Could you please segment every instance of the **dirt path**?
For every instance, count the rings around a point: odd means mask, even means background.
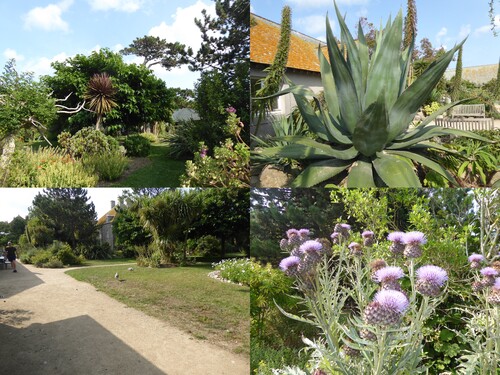
[[[240,375],[249,375],[249,364],[247,359],[221,349],[209,343],[199,341],[159,320],[148,316],[119,302],[96,290],[92,285],[77,281],[65,274],[63,269],[41,269],[26,265],[18,265],[19,273],[14,273],[9,269],[0,271],[0,372],[8,374],[69,374],[73,375],[86,374],[141,374]]]

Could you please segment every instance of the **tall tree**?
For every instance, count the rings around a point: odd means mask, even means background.
[[[77,188],[65,188],[61,189],[46,189],[35,197],[30,208],[29,219],[29,223],[34,219],[42,222],[45,226],[53,231],[54,235],[54,239],[68,243],[73,249],[78,244],[90,245],[96,241],[96,225],[97,216],[93,202],[89,202],[89,198],[85,189]]]
[[[178,42],[170,43],[165,40],[158,37],[150,36],[145,36],[140,38],[136,38],[129,46],[121,50],[120,53],[124,55],[136,55],[144,58],[142,65],[149,68],[160,63],[165,69],[169,70],[187,62],[183,54],[186,46]]]
[[[262,98],[273,94],[279,91],[283,82],[287,64],[290,45],[290,39],[292,23],[291,22],[291,9],[288,5],[282,8],[280,38],[277,47],[276,53],[273,62],[269,67],[265,69],[266,77],[259,82],[260,88],[256,90],[255,94],[256,98]],[[258,134],[259,124],[271,107],[273,99],[268,100],[260,99],[253,101],[253,117],[257,117],[257,125],[255,130],[255,134]]]

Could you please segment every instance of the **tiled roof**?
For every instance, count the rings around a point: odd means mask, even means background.
[[[260,64],[271,65],[275,56],[280,36],[280,25],[276,23],[251,13],[250,44],[250,58],[251,62]],[[290,49],[288,57],[287,67],[302,70],[314,72],[320,72],[320,67],[317,53],[317,49],[320,44],[325,49],[325,43],[317,39],[305,35],[298,32],[292,31],[290,41]]]
[[[97,225],[98,226],[105,224],[107,222],[107,218],[108,216],[112,216],[114,218],[110,221],[112,222],[113,221],[115,216],[116,216],[117,212],[115,209],[116,208],[113,208],[109,211],[98,220]]]

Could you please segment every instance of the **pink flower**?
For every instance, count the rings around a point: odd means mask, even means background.
[[[229,113],[236,113],[236,109],[234,107],[230,106],[231,107],[226,108],[226,111]]]

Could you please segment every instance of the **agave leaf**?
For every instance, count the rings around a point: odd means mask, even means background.
[[[326,20],[327,32],[327,42],[330,61],[330,64],[334,78],[341,116],[348,131],[351,135],[353,132],[357,121],[361,113],[361,108],[353,78],[334,37],[328,17]]]
[[[402,13],[400,11],[392,24],[387,26],[380,44],[377,44],[376,49],[382,51],[372,60],[367,82],[367,86],[363,108],[366,108],[373,103],[378,100],[380,93],[384,93],[387,108],[391,108],[396,101],[398,96],[401,78],[400,51],[402,36]]]
[[[368,75],[369,63],[369,51],[365,37],[363,33],[362,27],[360,21],[358,24],[358,42],[359,58],[361,66],[362,78],[362,93],[366,92],[367,79]]]
[[[387,151],[387,154],[398,155],[405,157],[421,164],[435,171],[439,174],[444,177],[454,185],[458,186],[457,182],[450,172],[443,167],[437,163],[419,154],[413,152],[403,151]]]
[[[353,163],[348,175],[347,182],[347,188],[354,188],[377,187],[374,181],[373,172],[373,168],[371,162],[367,162],[362,160],[358,160]]]
[[[323,123],[329,133],[333,138],[335,143],[339,143],[345,145],[352,145],[353,143],[351,139],[342,132],[340,124],[336,122],[334,118],[327,112],[322,109],[319,102],[316,97],[315,100],[316,101],[321,115],[323,119]]]
[[[307,159],[321,159],[332,158],[344,160],[349,160],[354,158],[358,155],[358,151],[353,147],[343,150],[334,148],[327,144],[320,143],[307,137],[297,136],[287,136],[272,138],[277,141],[283,141],[291,143],[289,144],[281,146],[254,150],[254,154],[270,157],[290,158],[298,160]]]
[[[414,38],[413,38],[409,46],[403,51],[400,64],[401,64],[401,70],[400,85],[398,95],[399,97],[406,88],[409,70],[411,65],[411,57],[413,52],[414,46]]]
[[[449,154],[460,155],[460,153],[456,150],[434,142],[428,141],[422,141],[408,148],[408,150],[412,150],[431,149],[435,149],[443,151]]]
[[[342,43],[345,43],[347,48],[347,65],[352,76],[358,98],[361,103],[363,102],[363,98],[364,92],[363,85],[362,68],[358,48],[346,24],[344,19],[341,15],[337,5],[335,2],[335,8],[341,31]]]
[[[327,131],[324,123],[321,119],[316,113],[314,109],[311,104],[307,98],[301,95],[293,94],[298,108],[305,121],[309,127],[317,136],[323,140],[332,142],[337,140]]]
[[[373,155],[377,152],[382,151],[387,142],[388,134],[386,125],[387,123],[387,113],[385,103],[384,93],[381,92],[376,102],[372,103],[362,114],[357,124],[352,137],[353,143],[356,148],[362,154],[369,157]]]
[[[337,175],[347,169],[352,163],[351,161],[339,160],[333,159],[317,162],[310,165],[292,182],[292,187],[310,187],[314,186],[331,178]]]
[[[321,48],[318,48],[318,55],[320,63],[321,77],[324,90],[324,94],[326,103],[329,111],[335,118],[338,118],[340,113],[336,89],[334,80],[333,75],[330,64],[327,60],[322,51]]]
[[[408,159],[400,156],[390,155],[386,152],[377,153],[377,157],[372,162],[377,174],[388,187],[421,187],[420,181],[414,172],[412,162]]]
[[[429,96],[436,85],[443,75],[453,57],[454,53],[460,48],[465,40],[459,44],[432,63],[430,65],[421,76],[418,77],[399,97],[390,111],[389,133],[390,139],[394,139],[405,130],[416,112]]]

